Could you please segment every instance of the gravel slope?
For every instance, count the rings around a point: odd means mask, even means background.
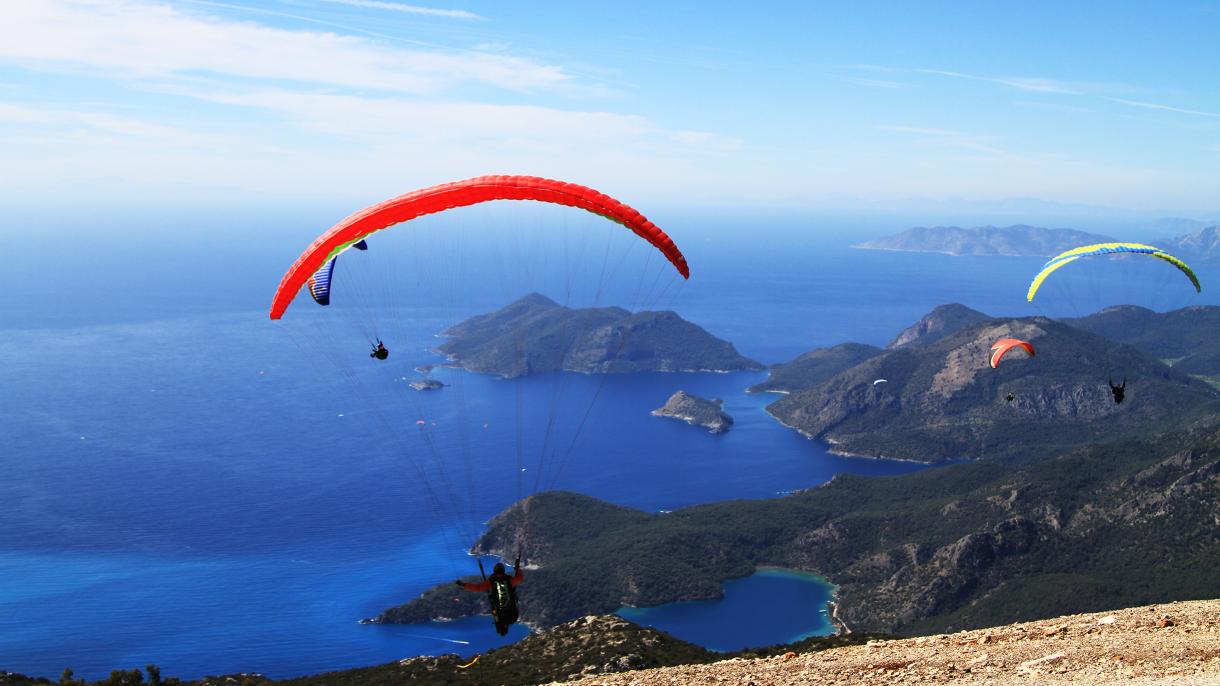
[[[1088,684],[1093,685],[1220,684],[1220,600],[1169,603],[1101,613],[1075,615],[953,634],[887,641],[761,660],[733,660],[707,665],[673,667],[592,677],[567,684],[619,686],[652,686],[686,684],[733,684],[741,686],[797,685],[986,684]]]

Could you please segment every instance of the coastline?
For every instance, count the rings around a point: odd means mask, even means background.
[[[755,372],[760,370],[748,369],[722,369],[688,368],[672,369],[668,368],[624,371],[619,372],[613,371],[583,370],[566,368],[514,375],[509,375],[499,371],[472,369],[464,365],[461,359],[454,355],[444,355],[447,363],[434,365],[433,368],[459,369],[471,373],[494,376],[504,380],[523,378],[532,374],[573,373],[591,376],[602,374],[666,373],[682,374],[699,373],[730,374],[742,372]],[[440,352],[435,349],[427,349],[427,352],[441,356]]]
[[[799,433],[808,440],[815,441],[820,440],[829,447],[827,452],[833,455],[861,459],[881,460],[911,463],[925,465],[935,465],[941,462],[919,460],[910,458],[880,456],[854,453],[834,447],[840,443],[836,440],[828,437],[824,438],[819,438],[797,427],[788,424],[772,413],[769,409],[763,410],[777,422],[783,426]]]

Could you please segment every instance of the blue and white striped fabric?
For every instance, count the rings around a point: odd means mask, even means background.
[[[331,282],[338,254],[307,280],[306,285],[314,300],[320,305],[330,305]],[[366,240],[361,240],[347,247],[364,251],[368,249]]]
[[[325,306],[329,305],[330,300],[331,280],[337,257],[330,260],[320,269],[307,280],[307,287],[314,300],[320,305]]]

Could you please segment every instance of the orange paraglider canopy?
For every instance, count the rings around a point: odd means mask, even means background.
[[[1035,351],[1032,345],[1028,342],[1012,338],[1006,338],[996,341],[991,348],[990,367],[996,368],[1001,360],[1008,352],[1014,348],[1020,347],[1027,351],[1030,356],[1035,356]]]

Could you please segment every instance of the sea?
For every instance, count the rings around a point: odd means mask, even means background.
[[[847,472],[887,479],[926,467],[910,462],[838,456],[769,418],[764,407],[779,396],[744,392],[767,373],[544,374],[509,380],[442,367],[430,373],[448,387],[424,393],[405,388],[420,366],[444,361],[426,350],[456,317],[492,310],[523,294],[491,288],[461,313],[421,309],[392,344],[396,378],[369,377],[365,340],[337,341],[356,359],[340,363],[267,318],[266,306],[284,268],[316,232],[317,220],[286,223],[269,211],[254,225],[215,229],[202,217],[171,239],[163,225],[49,232],[7,266],[0,328],[0,669],[55,679],[66,667],[89,680],[151,663],[181,679],[249,671],[282,678],[450,652],[468,655],[519,640],[529,632],[520,624],[500,639],[486,617],[413,625],[360,624],[360,620],[479,569],[466,551],[487,520],[521,496],[545,489],[569,490],[653,513],[731,499],[784,497]],[[700,220],[671,229],[692,263],[693,279],[664,304],[761,362],[777,364],[809,350],[848,341],[882,345],[938,304],[958,302],[994,315],[1035,315],[1023,296],[1041,258],[966,258],[853,249],[850,243],[911,225],[894,219],[867,224],[793,217],[774,226]],[[751,578],[726,583],[724,600],[620,610],[622,614],[717,650],[778,643],[829,630],[824,611],[831,587],[815,577],[765,569]],[[676,390],[722,399],[736,425],[724,436],[648,414]],[[461,277],[475,293],[486,276],[473,269]],[[411,398],[388,416],[383,399]],[[1217,303],[1207,290],[1195,303]]]

